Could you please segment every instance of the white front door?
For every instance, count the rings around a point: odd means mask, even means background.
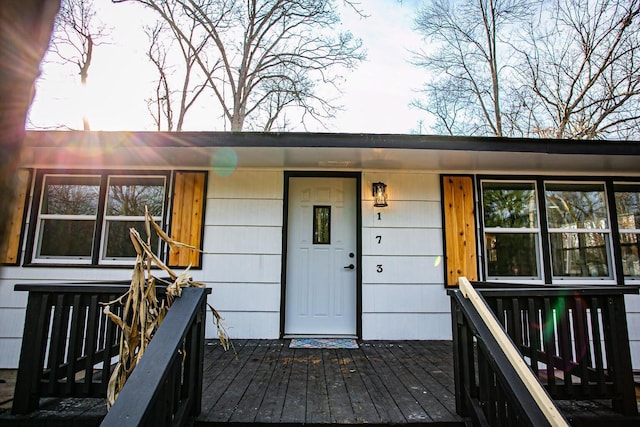
[[[323,178],[291,177],[289,183],[285,313],[285,336],[302,336],[307,335],[328,337],[356,335],[357,248],[356,188],[356,178]]]

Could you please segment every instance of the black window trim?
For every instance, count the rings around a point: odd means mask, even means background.
[[[173,185],[172,170],[168,169],[47,169],[34,169],[33,173],[35,177],[33,189],[33,196],[30,202],[29,221],[23,267],[61,267],[88,268],[124,268],[129,269],[133,266],[133,262],[120,264],[108,263],[101,263],[100,245],[102,238],[102,229],[104,220],[108,181],[108,177],[113,175],[124,176],[165,176],[165,188],[163,204],[163,217],[161,225],[162,229],[166,230],[170,214],[169,207],[170,191]],[[89,175],[100,176],[100,188],[98,204],[98,210],[94,234],[91,263],[76,263],[63,261],[57,262],[38,262],[34,256],[36,231],[42,195],[43,180],[46,175]],[[162,241],[159,250],[161,259],[166,258],[166,246]]]

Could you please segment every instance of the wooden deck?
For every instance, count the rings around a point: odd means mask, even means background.
[[[451,341],[360,341],[360,349],[290,349],[288,340],[248,340],[234,342],[236,354],[232,351],[224,352],[216,341],[208,342],[205,357],[202,412],[195,425],[206,426],[230,423],[253,424],[273,423],[282,425],[359,424],[387,425],[396,424],[463,425],[463,421],[455,412],[455,405]]]
[[[295,426],[336,424],[457,426],[465,423],[456,413],[453,386],[452,347],[451,341],[363,341],[356,350],[289,349],[289,340],[234,340],[236,353],[223,350],[217,341],[208,341],[205,349],[202,412],[196,421],[196,426],[271,424]],[[23,416],[10,416],[10,399],[13,388],[11,377],[2,377],[0,391],[5,393],[0,411],[0,427],[27,426],[98,426],[106,411],[103,399],[41,399],[39,411]],[[558,402],[574,426],[625,426],[638,425],[638,419],[624,421],[601,403],[589,402]]]

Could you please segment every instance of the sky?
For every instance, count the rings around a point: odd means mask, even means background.
[[[46,57],[42,65],[42,74],[36,85],[36,94],[27,121],[27,129],[82,129],[83,109],[87,111],[92,130],[156,130],[144,99],[150,97],[158,75],[146,57],[147,39],[142,28],[141,6],[128,2],[115,4],[108,0],[94,0],[101,20],[111,28],[110,41],[96,47],[89,74],[87,92],[81,92],[77,67],[63,66]],[[292,121],[290,131],[310,131],[352,133],[414,133],[418,130],[427,134],[429,120],[426,113],[408,106],[426,79],[425,72],[410,64],[410,49],[416,49],[424,44],[413,28],[415,14],[422,0],[360,0],[361,6],[368,18],[364,19],[348,8],[342,9],[342,29],[351,31],[355,36],[362,39],[368,58],[356,70],[344,73],[343,94],[338,103],[344,106],[334,119],[321,125],[311,122],[306,128]],[[225,130],[222,118],[217,120],[201,106],[202,111],[190,111],[184,130]]]

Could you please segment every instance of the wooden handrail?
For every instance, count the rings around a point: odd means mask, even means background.
[[[200,411],[202,383],[202,368],[204,349],[204,324],[206,296],[210,289],[200,288],[183,288],[181,297],[176,299],[136,367],[133,371],[112,407],[102,422],[103,427],[130,425],[141,426],[187,425]],[[180,353],[184,348],[187,353]]]
[[[465,298],[469,299],[486,325],[490,332],[496,340],[527,389],[545,416],[551,426],[569,426],[569,425],[545,390],[526,364],[520,353],[497,320],[492,312],[482,298],[476,291],[468,280],[464,277],[459,277],[459,288]]]

